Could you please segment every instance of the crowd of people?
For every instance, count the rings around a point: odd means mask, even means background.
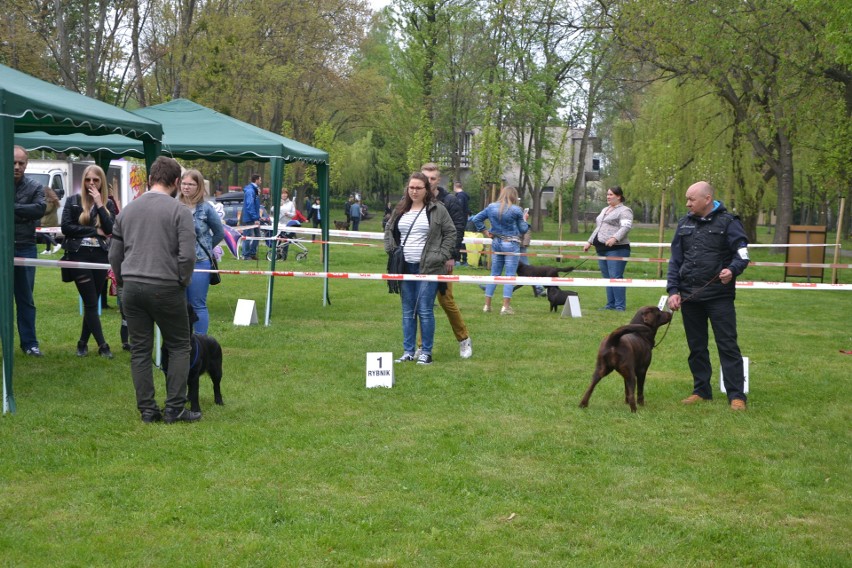
[[[121,210],[111,197],[104,170],[94,165],[85,168],[81,192],[68,198],[61,217],[64,260],[110,265],[119,288],[119,304],[128,337],[121,342],[130,352],[130,367],[139,411],[143,422],[196,422],[202,415],[185,407],[191,333],[206,333],[209,326],[207,299],[215,247],[225,238],[221,214],[208,200],[204,176],[197,170],[183,170],[175,160],[161,156],[151,165],[148,190]],[[745,409],[743,362],[738,346],[734,303],[736,278],[748,265],[748,241],[740,220],[715,199],[711,184],[699,181],[686,191],[687,214],[680,220],[673,240],[667,283],[669,309],[682,311],[694,391],[682,403],[691,404],[712,399],[707,323],[712,324],[731,409]],[[395,205],[388,203],[384,224],[384,248],[389,255],[400,254],[404,274],[447,275],[462,263],[464,230],[469,223],[491,240],[491,276],[514,276],[530,230],[529,211],[521,208],[517,188],[503,186],[497,200],[473,215],[469,210],[470,199],[458,182],[451,193],[442,188],[440,168],[431,162],[409,176],[402,199]],[[435,299],[446,314],[463,360],[473,356],[471,337],[449,283],[416,279],[401,281],[402,353],[396,362],[432,365],[435,341]],[[628,237],[634,218],[620,186],[606,192],[607,205],[600,213],[583,251],[594,246],[603,278],[621,279],[631,251]],[[24,176],[28,159],[25,148],[14,146],[15,215],[15,257],[36,258],[36,226],[56,209],[54,199],[37,183]],[[83,320],[76,355],[87,357],[89,338],[94,338],[100,357],[113,358],[99,318],[100,301],[107,278],[107,269],[63,268],[63,281],[74,282],[83,304]],[[34,267],[14,266],[14,290],[20,346],[26,356],[43,357],[36,334],[36,309],[33,299]],[[156,324],[170,356],[164,409],[156,403],[151,361]],[[304,217],[284,188],[279,211],[279,227],[312,219],[315,227],[321,223],[321,201],[306,196]],[[261,176],[255,173],[244,189],[243,223],[245,236],[259,236]],[[609,285],[604,310],[626,311],[626,288]],[[360,197],[347,202],[348,220],[357,231],[361,216]],[[501,315],[512,315],[512,283],[502,289]],[[245,240],[241,258],[256,259],[258,239]],[[491,313],[496,284],[485,285],[484,313]],[[191,325],[188,308],[198,317]]]

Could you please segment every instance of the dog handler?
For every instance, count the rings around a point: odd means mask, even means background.
[[[731,410],[746,410],[743,361],[737,341],[736,313],[734,305],[736,277],[743,272],[749,263],[747,238],[742,224],[737,216],[729,213],[721,202],[714,200],[714,189],[708,182],[700,181],[689,187],[686,193],[686,206],[689,211],[679,222],[672,244],[667,279],[668,305],[673,311],[681,310],[690,353],[688,361],[694,383],[693,394],[683,400],[684,405],[712,399],[711,377],[712,371],[708,348],[708,319],[712,325]]]
[[[181,178],[181,167],[175,160],[160,155],[150,169],[149,190],[127,205],[116,219],[109,255],[110,264],[122,289],[122,302],[128,325],[131,353],[131,373],[136,393],[137,405],[143,422],[150,423],[162,420],[168,423],[199,420],[202,414],[186,408],[188,375],[190,368],[190,328],[187,312],[186,289],[190,282],[196,261],[196,240],[192,212],[174,198]],[[169,352],[169,364],[166,380],[167,395],[163,415],[155,399],[152,362],[155,323],[162,333],[163,345]]]

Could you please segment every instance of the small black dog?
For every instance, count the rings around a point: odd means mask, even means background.
[[[191,333],[190,342],[191,346],[190,359],[190,368],[187,382],[189,399],[192,411],[201,412],[199,401],[199,388],[200,376],[205,373],[209,375],[213,384],[214,394],[214,400],[217,405],[224,405],[220,387],[222,376],[222,365],[223,359],[222,348],[216,339],[208,335]],[[168,351],[164,345],[161,349],[161,370],[167,374],[169,355]],[[191,307],[187,305],[190,325],[198,319]]]
[[[547,293],[547,297],[550,304],[550,312],[558,312],[558,306],[564,306],[569,296],[579,296],[576,292],[568,290],[562,290],[556,286],[546,286]]]

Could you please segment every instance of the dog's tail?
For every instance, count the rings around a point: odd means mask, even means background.
[[[572,271],[576,268],[574,266],[570,266],[568,267],[562,267],[557,269],[557,272],[563,272],[567,273]]]
[[[650,340],[653,345],[653,334],[651,329],[647,326],[643,324],[627,324],[629,325],[622,326],[613,331],[606,339],[606,348],[612,348],[617,346],[622,337],[626,335],[634,334],[642,336]]]

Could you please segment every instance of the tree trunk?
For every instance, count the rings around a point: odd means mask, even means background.
[[[778,144],[778,162],[779,170],[776,174],[777,186],[777,217],[773,244],[785,244],[787,240],[788,229],[792,223],[794,166],[793,161],[793,148],[784,128],[779,128],[776,139]]]

